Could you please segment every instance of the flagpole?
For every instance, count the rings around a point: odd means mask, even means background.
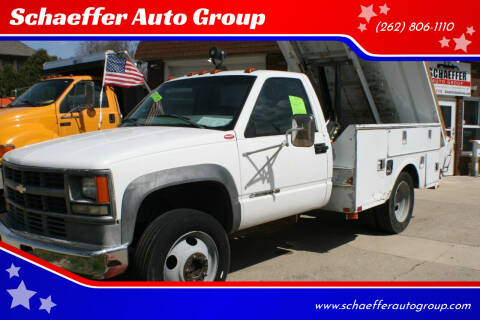
[[[104,66],[103,77],[102,81],[102,85],[99,97],[99,107],[100,105],[99,112],[100,112],[99,117],[98,128],[100,131],[101,127],[103,118],[102,105],[103,95],[105,79],[106,70],[107,62],[107,55],[111,53],[113,51],[108,50],[106,52],[105,50]]]
[[[143,82],[145,87],[148,91],[150,94],[152,91],[151,89],[145,80],[145,77],[142,77]],[[132,59],[128,52],[128,51],[125,50],[124,53],[127,57],[132,63],[136,64],[134,59]]]

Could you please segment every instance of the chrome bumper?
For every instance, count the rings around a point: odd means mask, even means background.
[[[13,231],[7,228],[0,218],[0,233],[1,241],[38,257],[55,265],[79,275],[94,279],[105,279],[113,277],[124,272],[128,265],[128,245],[124,245],[111,248],[103,248],[87,244],[74,243],[67,241],[54,239],[25,232]]]

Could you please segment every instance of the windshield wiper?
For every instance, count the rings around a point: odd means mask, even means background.
[[[127,119],[123,119],[121,124],[132,123],[136,125],[140,124],[138,123],[139,119],[133,118],[125,118]]]
[[[163,114],[161,115],[157,115],[157,117],[163,117],[176,118],[182,120],[187,123],[191,125],[193,127],[204,129],[205,129],[205,127],[201,125],[200,125],[186,117],[180,115],[174,114]]]
[[[22,105],[36,105],[35,103],[29,100],[21,100],[20,102],[19,100],[16,106],[19,104]]]

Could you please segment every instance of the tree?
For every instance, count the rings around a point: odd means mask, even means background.
[[[96,53],[99,52],[105,52],[106,50],[121,51],[126,51],[133,56],[137,46],[138,42],[130,41],[83,41],[80,45],[77,51],[77,56]]]
[[[43,49],[39,49],[31,56],[27,60],[17,71],[14,69],[12,64],[8,64],[0,69],[0,96],[5,97],[10,96],[13,90],[28,87],[39,81],[42,75],[43,65],[45,62],[57,60],[57,57],[48,55],[47,51]]]

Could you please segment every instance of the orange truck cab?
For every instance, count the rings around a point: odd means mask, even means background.
[[[102,112],[102,120],[100,129],[115,128],[120,122],[123,114],[127,113],[141,97],[136,89],[137,96],[135,101],[128,101],[130,107],[120,108],[119,100],[127,103],[124,96],[132,96],[130,92],[116,93],[113,87],[105,85],[102,101],[102,105],[100,109],[100,93],[102,86],[102,78],[98,71],[103,71],[103,53],[100,59],[93,59],[96,65],[90,65],[90,69],[81,68],[81,72],[90,71],[92,75],[51,76],[35,84],[5,108],[0,108],[0,197],[3,198],[3,180],[1,166],[1,161],[4,154],[11,150],[52,139],[92,131],[99,130],[99,117]],[[66,61],[54,62],[65,71],[65,67],[69,67],[68,71],[73,72],[78,64],[78,59],[73,63]],[[87,90],[93,99],[93,106],[88,104]],[[0,213],[4,205],[0,203]],[[90,92],[86,89],[90,85]],[[93,85],[94,96],[91,89]],[[85,63],[81,64],[85,68]]]

